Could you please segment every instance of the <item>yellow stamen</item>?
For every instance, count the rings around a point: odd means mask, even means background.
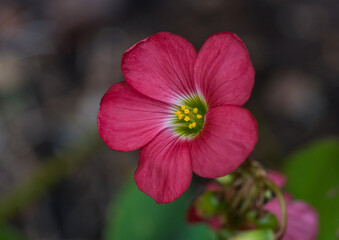
[[[199,115],[198,113],[197,117],[198,119],[202,118],[202,115]]]
[[[190,120],[190,119],[187,115],[184,119],[186,122]]]
[[[193,127],[193,125],[191,124],[189,124],[189,128],[192,129]]]
[[[180,114],[179,116],[178,114],[178,119],[181,120],[185,115],[184,114]]]
[[[174,114],[178,116],[182,113],[178,110],[178,112],[177,110]]]
[[[189,109],[185,109],[184,112],[186,114],[190,113],[189,112]]]
[[[196,123],[194,122],[191,124],[189,125],[192,125],[192,128],[196,127]]]
[[[181,109],[184,110],[185,110],[185,106],[181,106]]]
[[[198,108],[194,108],[193,111],[195,113],[199,112],[198,111]]]

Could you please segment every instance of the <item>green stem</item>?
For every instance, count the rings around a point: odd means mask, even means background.
[[[281,191],[271,180],[267,179],[266,179],[265,183],[276,195],[277,199],[278,198],[281,210],[281,220],[279,229],[275,234],[276,239],[279,240],[284,236],[286,230],[287,224],[287,210],[285,201],[283,195]]]

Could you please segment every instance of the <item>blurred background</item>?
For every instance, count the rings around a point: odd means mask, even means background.
[[[204,181],[196,177],[190,192],[171,205],[159,206],[143,194],[136,190],[132,175],[137,166],[138,152],[121,153],[111,150],[100,140],[96,128],[96,117],[101,97],[112,84],[124,80],[120,67],[121,56],[131,45],[159,31],[168,31],[182,36],[191,42],[198,50],[209,35],[222,31],[234,32],[244,41],[249,50],[256,73],[256,83],[250,100],[246,105],[253,113],[259,122],[260,139],[253,156],[267,167],[283,171],[302,186],[288,186],[294,195],[309,202],[321,213],[321,233],[322,239],[337,239],[339,224],[339,215],[334,216],[331,208],[322,210],[320,206],[338,206],[339,125],[339,0],[297,0],[293,1],[273,0],[108,0],[0,0],[0,239],[92,240],[101,239],[200,239],[202,229],[184,228],[185,208]],[[302,174],[313,172],[318,176],[306,178]]]

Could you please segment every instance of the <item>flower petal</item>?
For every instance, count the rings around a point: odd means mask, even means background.
[[[193,82],[193,67],[196,56],[196,52],[192,44],[180,36],[166,32],[162,32],[153,35],[146,39],[134,45],[124,53],[122,60],[122,70],[126,80],[130,84],[137,90],[145,95],[155,99],[169,103],[174,103],[180,97],[188,95],[195,90]]]
[[[282,173],[272,170],[268,170],[267,174],[269,179],[274,182],[274,184],[278,186],[280,188],[284,187],[286,183],[286,178]]]
[[[169,106],[162,102],[152,99],[141,94],[135,90],[128,84],[126,82],[122,82],[113,85],[105,94],[101,101],[100,108],[97,119],[99,133],[104,142],[112,149],[120,151],[131,151],[142,147],[155,137],[158,133],[166,127],[164,122],[168,119],[169,113]]]
[[[254,83],[254,70],[250,60],[248,50],[244,44],[235,34],[224,32],[215,34],[209,37],[200,50],[197,57],[194,68],[194,79],[200,91],[201,91],[208,103],[209,108],[219,105],[234,105],[241,106],[248,100]]]
[[[317,214],[313,208],[307,204],[301,201],[293,201],[287,199],[286,203],[287,207],[287,213],[288,217],[287,226],[286,232],[282,240],[312,240],[316,239],[317,234],[318,230],[318,218]],[[271,212],[275,215],[280,219],[281,217],[281,213],[279,201],[275,198],[275,199],[265,205],[265,209]]]
[[[256,121],[249,111],[243,108],[234,106],[219,106],[209,111],[206,115],[205,124],[200,135],[190,141],[190,148],[192,160],[193,171],[200,176],[210,178],[220,177],[230,173],[236,169],[248,156],[254,148],[257,141],[257,125]]]
[[[191,181],[192,175],[192,167],[187,142],[173,135],[173,133],[166,129],[157,136],[147,145],[141,149],[139,157],[139,165],[134,177],[136,183],[140,190],[153,198],[158,203],[168,203],[173,201],[186,191]]]

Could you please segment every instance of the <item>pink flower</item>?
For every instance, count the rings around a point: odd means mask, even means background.
[[[140,190],[152,197],[157,203],[168,203],[179,197],[189,186],[193,172],[202,177],[213,178],[223,176],[235,170],[247,157],[254,148],[257,141],[257,123],[249,111],[241,107],[249,98],[254,81],[254,72],[247,49],[241,40],[234,33],[219,33],[209,37],[198,54],[190,43],[179,36],[166,32],[162,32],[151,36],[144,40],[134,45],[124,53],[122,60],[122,69],[126,82],[114,84],[103,97],[98,115],[98,128],[101,137],[110,148],[120,151],[131,151],[140,148],[139,165],[135,175],[135,180]]]
[[[284,187],[286,183],[286,181],[287,181],[285,176],[281,173],[273,170],[270,170],[267,172],[267,176],[272,182],[273,180],[274,184],[280,188]]]
[[[284,197],[287,208],[287,228],[283,240],[315,240],[318,232],[318,217],[316,211],[310,206],[306,203],[301,201],[294,201],[289,194],[284,194]],[[281,213],[279,201],[275,198],[270,202],[265,205],[265,209],[276,215],[279,221],[281,217]],[[286,182],[285,176],[277,172],[273,171],[269,171],[268,175],[275,184],[280,187],[284,186]]]
[[[283,240],[312,240],[316,239],[317,234],[318,230],[318,218],[317,214],[313,208],[304,202],[300,201],[293,201],[291,196],[285,194],[284,197],[287,208],[287,228]],[[270,202],[266,204],[265,209],[276,215],[279,220],[281,216],[279,200],[275,199]]]
[[[315,240],[318,232],[318,217],[316,211],[310,206],[306,203],[301,201],[297,201],[293,200],[292,196],[285,193],[284,198],[287,208],[287,228],[283,240]],[[199,209],[197,209],[196,205],[192,205],[189,209],[187,213],[187,221],[190,223],[200,223],[204,222],[209,225],[212,229],[216,230],[220,230],[223,225],[223,221],[219,214],[216,214],[216,216],[204,217],[199,214]],[[264,208],[268,211],[274,214],[280,222],[281,215],[281,211],[279,202],[277,198],[276,198],[266,204]],[[270,170],[268,172],[268,176],[277,186],[281,188],[285,185],[286,181],[286,177],[282,174],[278,172]],[[206,185],[206,191],[218,191],[221,189],[219,185],[213,182]]]

